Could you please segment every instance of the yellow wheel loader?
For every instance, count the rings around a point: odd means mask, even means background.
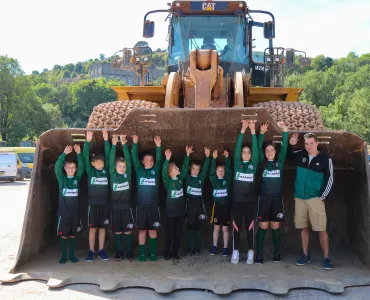
[[[295,50],[274,47],[275,19],[271,12],[249,9],[244,1],[173,1],[167,9],[148,12],[145,16],[143,34],[147,39],[154,36],[154,23],[147,18],[152,13],[164,13],[168,15],[168,73],[164,78],[161,86],[135,86],[113,87],[117,94],[117,101],[101,104],[93,109],[86,129],[53,129],[41,135],[38,141],[19,252],[13,270],[3,281],[10,282],[32,279],[45,280],[51,288],[76,283],[96,284],[106,291],[127,287],[148,287],[165,294],[178,289],[194,289],[209,290],[219,294],[228,294],[235,290],[248,289],[264,290],[276,294],[286,294],[292,288],[314,288],[336,293],[343,293],[345,286],[370,285],[370,228],[369,167],[366,142],[352,132],[324,130],[320,114],[314,106],[297,102],[302,89],[283,87],[284,69],[295,63]],[[294,262],[301,254],[300,232],[294,227],[294,204],[293,193],[296,167],[288,161],[284,171],[284,198],[285,220],[281,225],[282,239],[282,264],[273,264],[271,238],[268,233],[264,265],[248,265],[243,263],[248,249],[245,235],[241,236],[240,261],[238,265],[230,264],[230,258],[208,255],[212,237],[212,225],[207,222],[202,228],[202,252],[200,256],[183,257],[180,261],[165,261],[162,256],[157,262],[112,262],[95,261],[91,264],[82,261],[88,251],[87,226],[78,239],[78,255],[80,263],[60,266],[57,261],[59,256],[58,239],[56,235],[58,187],[53,171],[53,166],[67,144],[84,142],[87,129],[94,131],[93,150],[103,148],[102,128],[109,128],[109,135],[116,134],[139,135],[139,151],[155,151],[153,136],[161,136],[163,149],[172,148],[174,162],[181,163],[187,144],[193,144],[195,151],[191,158],[204,160],[203,147],[207,145],[220,151],[226,149],[233,153],[242,120],[257,120],[257,126],[266,122],[270,124],[265,142],[281,143],[281,131],[276,122],[283,121],[288,125],[290,134],[298,132],[301,136],[298,147],[304,147],[302,134],[314,131],[319,138],[320,150],[332,156],[334,167],[334,183],[331,195],[326,202],[331,253],[334,269],[327,273],[322,267],[323,256],[317,235],[313,233],[310,240],[311,265],[299,268]],[[87,213],[86,184],[84,179],[81,188],[81,213],[85,222]],[[205,186],[205,200],[209,216],[213,204],[208,180]],[[158,231],[159,241],[158,255],[162,255],[164,232],[163,227]],[[107,251],[112,255],[114,250],[112,236],[107,234]],[[164,190],[162,185],[160,211],[164,212]],[[299,59],[301,65],[310,64],[304,53]],[[113,66],[122,69],[126,62],[117,60]],[[247,134],[244,143],[251,145],[251,137]],[[268,22],[258,22],[259,17],[269,17]],[[186,230],[181,248],[185,249]],[[137,241],[133,249],[137,255]]]

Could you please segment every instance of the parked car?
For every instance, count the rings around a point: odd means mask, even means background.
[[[14,153],[0,152],[0,180],[3,181],[9,181],[13,182],[16,180],[17,176],[17,155]]]
[[[17,180],[24,180],[24,178],[31,178],[31,173],[32,173],[35,150],[35,147],[0,147],[0,153],[3,152],[11,152],[16,154],[17,156]]]

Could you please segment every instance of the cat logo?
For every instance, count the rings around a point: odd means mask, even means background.
[[[215,10],[215,7],[216,3],[202,3],[202,10],[207,10],[211,11]]]

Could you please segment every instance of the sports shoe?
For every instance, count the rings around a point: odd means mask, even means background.
[[[105,253],[104,249],[101,249],[98,253],[98,257],[102,260],[107,261],[109,260],[109,256]]]
[[[263,254],[261,254],[257,253],[256,255],[255,264],[263,264]]]
[[[139,255],[139,259],[138,260],[142,262],[146,261],[147,259],[147,257],[144,253]]]
[[[248,255],[246,263],[249,264],[253,264],[254,262],[254,252],[253,250],[249,250],[248,253]]]
[[[296,263],[297,266],[303,266],[311,262],[309,253],[308,255],[303,254],[301,257]]]
[[[332,270],[332,266],[331,259],[329,257],[325,257],[327,258],[324,258],[323,263],[324,269],[327,270]]]
[[[135,260],[135,258],[132,252],[127,252],[126,259],[130,262],[136,261]]]
[[[194,249],[193,251],[193,255],[198,256],[200,255],[200,250],[198,249]]]
[[[93,261],[95,256],[95,252],[91,250],[90,250],[86,259],[87,262],[91,262]]]
[[[233,250],[231,261],[231,263],[236,264],[238,264],[239,260],[239,251],[237,250]]]
[[[280,254],[281,253],[277,254],[274,252],[273,262],[276,263],[280,263],[281,262],[281,258]]]
[[[150,261],[157,261],[158,259],[155,253],[151,253],[150,256]]]
[[[115,257],[114,260],[115,261],[121,261],[123,258],[123,253],[121,252],[117,252]]]
[[[212,255],[216,255],[217,251],[218,248],[216,246],[212,246],[209,254]]]

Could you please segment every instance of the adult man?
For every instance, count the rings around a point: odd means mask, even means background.
[[[332,270],[331,260],[329,257],[329,241],[326,226],[327,221],[324,201],[327,197],[333,184],[333,167],[332,160],[326,155],[318,150],[318,141],[317,136],[313,133],[308,133],[304,135],[305,145],[305,149],[295,150],[290,149],[288,157],[296,163],[297,167],[297,171],[294,196],[295,200],[295,224],[296,228],[301,230],[301,238],[303,251],[303,255],[295,264],[301,266],[305,265],[311,261],[308,250],[309,240],[309,223],[311,223],[312,229],[319,232],[320,243],[324,253],[324,259],[323,264],[325,270]],[[289,142],[292,147],[298,143],[299,134],[293,134]]]
[[[220,56],[223,60],[232,61],[240,61],[241,59],[239,54],[236,48],[236,46],[234,42],[234,38],[232,37],[228,37],[227,39],[227,43],[224,48],[220,55]]]

